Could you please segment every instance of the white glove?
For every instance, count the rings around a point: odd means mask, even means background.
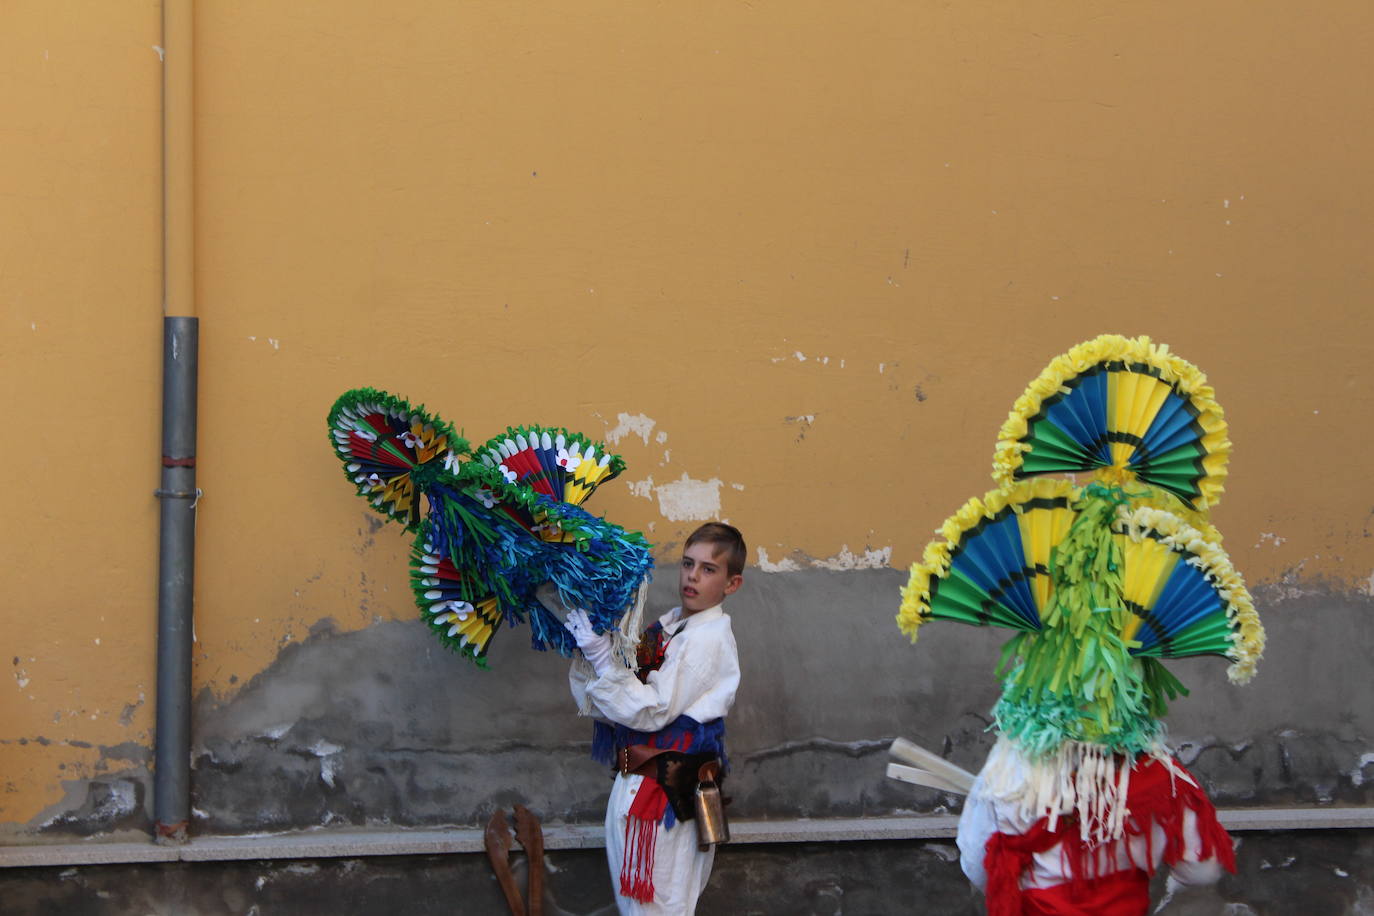
[[[611,670],[613,665],[611,637],[607,634],[596,634],[585,610],[575,608],[570,611],[564,627],[570,632],[584,656],[593,667],[598,677],[603,676]]]

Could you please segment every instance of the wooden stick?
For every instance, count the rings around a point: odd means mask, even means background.
[[[512,838],[503,810],[498,809],[492,816],[484,832],[484,843],[487,854],[512,916],[526,916],[525,908],[508,861]]]
[[[973,782],[974,775],[928,750],[919,746],[908,740],[898,737],[893,742],[890,748],[891,755],[913,766],[929,772],[956,786],[963,786],[960,793],[966,795]]]
[[[518,804],[514,806],[515,820],[515,836],[526,852],[528,869],[527,878],[527,898],[528,916],[543,916],[544,857],[542,828],[539,819],[523,805]]]
[[[886,776],[904,782],[923,786],[941,791],[962,795],[968,795],[968,787],[955,784],[925,770],[891,762],[887,768]]]

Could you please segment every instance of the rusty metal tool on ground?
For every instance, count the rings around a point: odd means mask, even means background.
[[[542,828],[539,819],[523,805],[517,804],[514,809],[515,817],[515,836],[526,853],[528,870],[527,877],[527,890],[528,916],[543,916],[544,853]]]
[[[512,836],[504,812],[499,809],[492,816],[484,832],[484,843],[488,857],[506,900],[512,916],[526,916],[526,911],[509,862],[509,855],[512,843]]]

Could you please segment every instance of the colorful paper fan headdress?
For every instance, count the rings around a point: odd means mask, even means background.
[[[1144,337],[1132,339],[1109,335],[1081,344],[1055,360],[1017,401],[998,442],[993,472],[999,488],[968,502],[941,526],[904,587],[898,626],[915,641],[919,626],[935,618],[1017,631],[1002,652],[1003,694],[995,712],[998,730],[1032,759],[1059,753],[1069,744],[1093,745],[1117,754],[1157,753],[1167,701],[1187,692],[1159,660],[1211,654],[1230,659],[1230,679],[1241,684],[1253,675],[1265,638],[1248,591],[1223,550],[1206,512],[1220,497],[1230,446],[1221,409],[1200,371]],[[1086,485],[1041,474],[1091,473]]]
[[[1222,492],[1230,446],[1222,413],[1201,371],[1145,337],[1133,339],[1106,335],[1076,346],[1053,361],[1017,401],[1000,434],[994,465],[994,477],[1003,487],[1018,479],[1045,473],[1096,471],[1098,478],[1108,483],[1140,481],[1173,494],[1193,509],[1204,511],[1216,504]]]
[[[327,418],[334,448],[351,483],[375,510],[414,533],[410,583],[423,617],[442,643],[484,667],[491,639],[503,623],[530,622],[532,647],[571,655],[574,644],[569,633],[534,595],[545,582],[556,587],[565,606],[585,608],[598,632],[614,628],[653,566],[648,544],[640,533],[627,531],[580,508],[597,487],[624,471],[624,462],[582,434],[537,425],[511,428],[475,450],[445,422],[386,392],[365,388],[350,390],[337,400]]]

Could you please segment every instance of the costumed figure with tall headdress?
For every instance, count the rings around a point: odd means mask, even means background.
[[[1230,445],[1221,409],[1200,370],[1148,339],[1103,335],[1057,357],[1017,401],[1001,432],[993,463],[997,488],[968,502],[945,521],[911,572],[897,621],[912,641],[927,620],[944,619],[1017,631],[1001,652],[1002,694],[994,710],[996,742],[969,792],[960,821],[958,841],[964,870],[985,892],[990,916],[1025,914],[1145,914],[1150,876],[1165,864],[1182,883],[1209,883],[1234,866],[1232,843],[1197,780],[1168,752],[1162,720],[1168,702],[1188,692],[1161,659],[1210,654],[1230,659],[1229,680],[1242,684],[1253,675],[1265,637],[1248,592],[1207,516],[1221,495]]]

